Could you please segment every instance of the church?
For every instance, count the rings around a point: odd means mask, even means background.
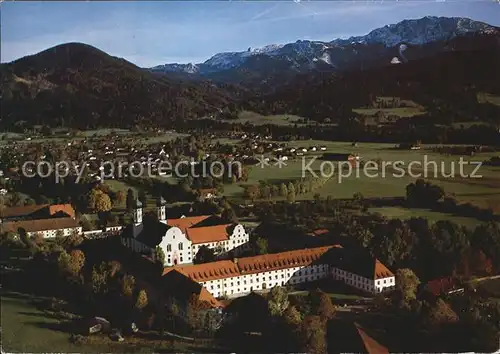
[[[221,256],[231,251],[235,257],[248,248],[249,236],[243,225],[236,223],[224,223],[217,215],[185,216],[174,219],[167,219],[166,202],[162,197],[157,202],[157,215],[158,221],[148,224],[143,222],[143,211],[141,202],[137,199],[133,214],[133,224],[127,226],[123,231],[121,238],[122,244],[136,252],[154,256],[157,247],[161,248],[165,256],[164,266],[171,266],[183,264],[191,264],[200,248],[205,246],[213,250],[216,256]]]

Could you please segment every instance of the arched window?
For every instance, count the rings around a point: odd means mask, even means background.
[[[183,243],[181,242],[180,244],[179,242],[178,249],[182,251],[183,249]]]
[[[167,248],[166,246],[167,252],[171,252],[172,250],[171,244],[167,244]]]

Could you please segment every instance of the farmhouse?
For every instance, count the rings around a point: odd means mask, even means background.
[[[68,217],[75,218],[75,211],[71,205],[72,204],[58,204],[54,205],[46,204],[41,205],[30,205],[18,207],[12,207],[0,209],[0,220],[3,222],[8,221],[42,219],[56,217]]]
[[[138,200],[134,213],[134,223],[125,229],[121,237],[122,244],[137,252],[153,254],[156,247],[161,248],[165,256],[165,266],[192,263],[194,258],[201,247],[205,246],[213,250],[215,254],[219,256],[230,251],[237,255],[248,248],[249,236],[242,224],[230,224],[224,223],[216,216],[203,215],[201,216],[183,217],[176,219],[166,219],[166,202],[162,197],[157,204],[158,223],[151,225],[145,225],[142,220],[142,205]]]
[[[38,234],[46,238],[56,237],[59,234],[63,236],[67,236],[75,232],[82,233],[82,228],[75,219],[75,212],[73,208],[70,204],[62,204],[52,205],[46,204],[44,205],[38,205],[7,208],[2,210],[0,225],[2,232],[11,232],[18,234],[25,232],[29,238]]]
[[[82,232],[82,228],[75,219],[68,217],[61,218],[42,219],[32,220],[27,220],[6,222],[1,224],[2,232],[12,232],[18,234],[25,231],[28,238],[39,234],[46,238],[56,237],[59,233],[63,236],[68,236],[75,232],[80,233]]]
[[[345,250],[339,245],[296,250],[279,253],[262,255],[231,260],[225,260],[190,266],[183,265],[174,267],[165,268],[164,275],[174,270],[197,282],[204,287],[215,297],[229,296],[238,297],[256,291],[265,291],[275,286],[294,285],[331,277],[343,281],[347,284],[370,293],[377,293],[393,288],[395,284],[395,276],[383,264],[369,256],[364,261],[365,266],[359,266],[359,274],[349,267],[350,263],[345,261]],[[373,273],[369,274],[372,262],[374,266]]]

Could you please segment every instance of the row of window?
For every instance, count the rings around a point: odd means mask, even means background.
[[[246,243],[246,241],[244,240],[232,240],[232,243],[233,245]],[[166,250],[167,252],[171,252],[172,250],[172,246],[170,243],[166,245]],[[181,242],[179,243],[178,244],[178,250],[182,251],[183,249],[183,243]],[[228,241],[224,241],[220,243],[221,245],[226,246],[228,245]],[[197,245],[192,245],[192,249],[196,251]],[[227,251],[228,251],[227,247],[223,249]],[[201,245],[197,247],[201,247],[203,245]]]

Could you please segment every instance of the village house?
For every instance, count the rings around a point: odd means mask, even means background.
[[[75,218],[75,211],[70,204],[61,204],[53,205],[46,204],[42,205],[34,205],[19,207],[6,208],[0,211],[0,227],[3,232],[10,232],[18,234],[24,231],[29,238],[38,234],[46,238],[55,237],[59,235],[63,236],[67,236],[75,232],[82,233],[82,228]]]
[[[271,254],[262,255],[231,260],[225,260],[189,266],[185,265],[165,268],[164,274],[176,271],[197,282],[204,287],[216,298],[225,296],[234,297],[242,296],[255,291],[265,291],[275,286],[296,285],[320,279],[331,278],[341,280],[347,284],[369,293],[379,293],[393,288],[395,284],[395,276],[384,265],[377,260],[373,261],[374,267],[373,272],[369,275],[369,266],[360,266],[357,270],[359,274],[350,267],[350,262],[344,260],[350,258],[342,256],[347,253],[341,246],[335,245],[307,249],[303,249]],[[369,265],[372,261],[373,257],[367,257],[363,263]],[[330,251],[341,251],[341,253]]]
[[[15,207],[1,208],[0,211],[0,220],[3,222],[37,218],[33,216],[45,208],[49,205],[28,205],[19,207]]]
[[[198,189],[197,191],[199,200],[202,201],[210,199],[213,199],[217,197],[217,190],[214,188],[206,188],[202,189]]]
[[[434,279],[429,281],[421,286],[421,291],[425,290],[430,292],[432,295],[436,296],[447,295],[455,293],[463,292],[464,290],[463,286],[460,286],[456,278],[450,277],[444,277],[442,278]]]
[[[205,246],[213,250],[217,257],[231,251],[237,255],[248,248],[249,236],[242,224],[232,224],[224,223],[216,216],[205,215],[199,216],[182,217],[177,219],[166,219],[166,202],[162,197],[157,204],[158,223],[153,225],[144,225],[142,218],[142,205],[138,200],[134,213],[134,224],[126,228],[121,236],[122,244],[136,252],[153,254],[156,247],[161,248],[165,256],[165,266],[192,263],[197,253],[201,247]]]

